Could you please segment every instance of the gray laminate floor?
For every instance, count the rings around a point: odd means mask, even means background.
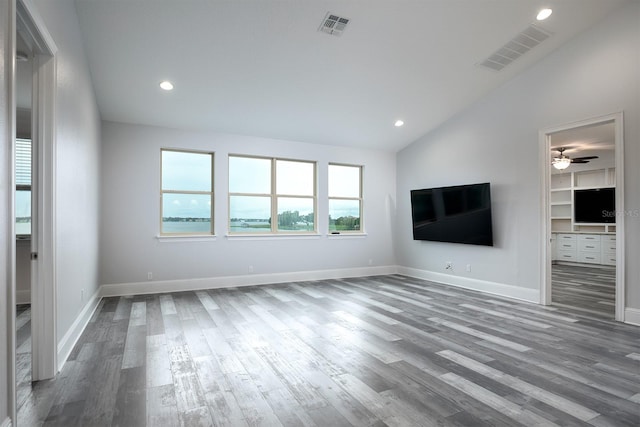
[[[602,266],[592,267],[581,265],[568,265],[558,264],[552,266],[552,299],[553,305],[564,309],[570,312],[605,319],[615,319],[615,267]]]
[[[103,299],[57,380],[37,383],[20,410],[20,426],[202,426],[212,425],[241,426],[544,426],[637,426],[640,422],[640,328],[557,307],[543,307],[396,275],[386,276]]]
[[[16,306],[16,374],[17,396],[17,407],[21,407],[31,393],[31,309],[29,304],[21,304]]]

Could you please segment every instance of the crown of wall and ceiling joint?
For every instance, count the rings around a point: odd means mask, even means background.
[[[504,68],[554,34],[531,23],[529,26],[519,33],[513,38],[483,61],[477,64],[495,71],[500,71]]]
[[[320,26],[318,30],[319,31],[336,36],[340,36],[346,27],[349,22],[348,18],[341,17],[331,13],[328,11]]]

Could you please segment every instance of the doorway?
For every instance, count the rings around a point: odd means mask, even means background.
[[[24,326],[28,323],[31,327],[19,332],[30,337],[29,342],[21,340],[17,352],[30,351],[30,381],[53,378],[57,371],[55,242],[55,119],[56,55],[57,49],[34,5],[30,0],[18,0],[16,6],[16,25],[15,29],[17,73],[16,78],[16,139],[22,137],[22,142],[15,146],[31,156],[29,181],[17,182],[16,191],[29,192],[31,197],[22,195],[30,204],[28,215],[23,211],[14,213],[16,229],[26,243],[24,251],[26,266],[18,275],[28,284],[22,289],[15,290],[17,297],[30,304],[30,315],[27,323],[25,310],[20,310],[20,320],[15,324]],[[23,370],[19,379],[31,385]],[[30,162],[22,158],[22,165],[28,167]],[[30,226],[25,226],[25,219],[29,220]],[[18,363],[25,360],[18,355]]]
[[[622,112],[541,131],[543,207],[542,278],[541,303],[560,306],[581,315],[624,321],[624,216],[616,213],[624,212],[624,196]]]
[[[31,388],[32,376],[31,290],[32,216],[32,177],[32,122],[31,117],[32,105],[33,53],[30,45],[23,37],[23,31],[16,31],[16,113],[16,130],[14,150],[15,156],[15,207],[16,261],[15,265],[16,279],[16,350],[16,384],[17,396],[16,405],[19,410]]]

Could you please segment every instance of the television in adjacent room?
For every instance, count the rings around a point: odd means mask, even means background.
[[[611,187],[606,188],[588,189],[574,190],[574,223],[589,223],[593,224],[612,223],[616,223],[615,204],[615,188]]]
[[[411,190],[411,208],[414,240],[421,240],[467,244],[493,246],[493,240],[490,187],[489,183],[475,184]]]

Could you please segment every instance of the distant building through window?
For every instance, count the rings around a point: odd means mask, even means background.
[[[252,233],[269,233],[274,234],[316,232],[316,163],[311,161],[230,155],[229,160],[229,234]]]

